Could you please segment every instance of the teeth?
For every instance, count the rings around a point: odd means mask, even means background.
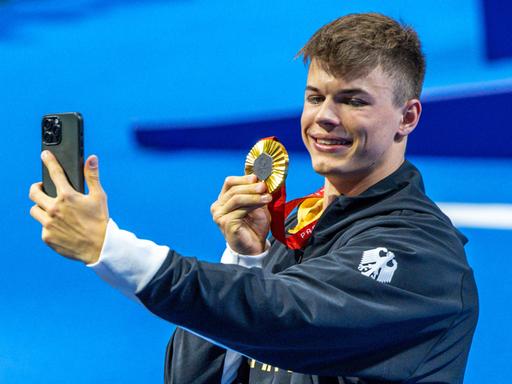
[[[350,144],[351,142],[347,140],[343,140],[327,139],[316,139],[317,143],[324,145],[343,145]]]

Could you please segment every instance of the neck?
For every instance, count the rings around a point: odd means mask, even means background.
[[[374,172],[364,175],[353,175],[341,176],[337,175],[333,177],[329,176],[330,175],[325,176],[324,190],[323,207],[324,211],[339,195],[352,196],[356,196],[362,193],[397,170],[404,162],[403,156],[400,160],[382,172]]]

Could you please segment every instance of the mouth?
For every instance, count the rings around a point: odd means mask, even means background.
[[[322,152],[335,152],[345,150],[351,147],[353,143],[353,139],[336,137],[337,138],[329,137],[309,136],[313,139],[315,148]]]

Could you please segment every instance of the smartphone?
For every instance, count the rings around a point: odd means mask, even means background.
[[[50,114],[43,116],[41,125],[42,133],[42,150],[48,150],[53,153],[63,168],[69,182],[76,191],[84,193],[84,175],[83,171],[84,163],[83,150],[83,119],[81,114],[77,112],[72,112],[68,113],[62,113]],[[48,170],[43,163],[43,189],[48,196],[57,197],[56,188],[50,177]]]

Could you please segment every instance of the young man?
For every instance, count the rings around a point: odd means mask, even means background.
[[[319,218],[305,247],[294,251],[274,239],[266,241],[271,221],[266,206],[272,197],[254,175],[227,178],[217,201],[211,207],[212,214],[228,244],[220,265],[183,257],[167,247],[143,240],[118,228],[109,218],[105,195],[99,182],[96,156],[86,161],[85,174],[91,193],[86,196],[72,191],[53,155],[44,152],[43,159],[57,187],[59,196],[53,200],[42,192],[40,182],[32,186],[30,195],[35,204],[30,214],[43,224],[43,240],[62,255],[83,261],[113,285],[141,301],[151,312],[180,326],[169,343],[165,376],[167,383],[461,383],[477,318],[478,306],[475,283],[463,251],[466,240],[425,194],[419,171],[404,158],[407,137],[417,125],[421,111],[420,97],[425,66],[416,32],[379,13],[347,15],[321,28],[301,51],[309,66],[301,125],[303,142],[310,153],[314,170],[325,177],[324,196],[310,205],[310,214]],[[294,216],[288,222],[289,228],[298,224]]]

